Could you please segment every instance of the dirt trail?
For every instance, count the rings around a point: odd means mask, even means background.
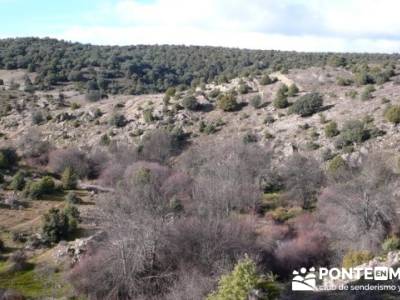
[[[285,75],[279,72],[275,72],[270,74],[271,77],[275,77],[280,81],[288,86],[289,86],[294,83],[296,83],[291,79],[289,78]],[[302,86],[297,83],[296,82],[297,87],[302,91],[303,90]]]

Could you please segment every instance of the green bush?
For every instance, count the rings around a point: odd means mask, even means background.
[[[32,119],[32,124],[37,125],[43,124],[45,122],[45,118],[43,112],[41,110],[37,110],[33,112],[31,117]]]
[[[10,185],[11,189],[20,191],[23,190],[23,189],[25,185],[25,176],[23,172],[22,171],[18,171],[13,177]]]
[[[273,83],[273,81],[270,77],[269,75],[265,75],[261,78],[260,83],[260,84],[264,86],[269,84]]]
[[[151,109],[147,109],[143,111],[143,116],[144,120],[146,123],[150,123],[154,122],[155,119],[153,115],[153,110]]]
[[[175,96],[176,92],[176,88],[172,87],[170,87],[166,90],[165,94],[166,96],[171,97]]]
[[[277,207],[274,211],[271,212],[271,216],[274,221],[281,223],[283,223],[290,219],[291,219],[301,214],[302,210],[300,207],[284,208],[286,207],[279,206],[281,207]]]
[[[288,103],[287,97],[278,97],[274,99],[273,104],[275,108],[279,109],[283,109],[289,106],[289,101]]]
[[[361,95],[361,100],[365,101],[371,99],[373,97],[372,94],[375,90],[375,87],[373,85],[369,85],[365,87]]]
[[[240,84],[238,88],[238,92],[241,94],[246,94],[250,92],[251,90],[251,89],[247,84],[243,83],[244,84]]]
[[[336,143],[337,148],[342,148],[346,146],[348,146],[354,143],[361,143],[369,139],[371,135],[370,136],[370,131],[368,129],[365,125],[365,123],[359,120],[350,120],[345,123],[337,140]]]
[[[0,169],[10,169],[16,166],[18,161],[18,157],[16,152],[15,149],[7,147],[8,148],[1,148],[0,151]]]
[[[40,181],[41,186],[42,188],[42,192],[45,194],[49,194],[54,192],[55,188],[55,183],[53,179],[49,176],[44,176]]]
[[[212,134],[216,132],[217,132],[217,127],[212,123],[208,123],[208,124],[203,121],[200,122],[199,131],[208,135]]]
[[[206,298],[208,300],[244,300],[248,299],[250,293],[254,288],[266,293],[266,299],[277,299],[279,295],[279,289],[273,280],[258,275],[256,265],[250,258],[246,257],[245,259],[239,261],[236,265],[233,271],[229,274],[222,276],[218,284],[218,289]]]
[[[106,134],[105,134],[101,136],[100,141],[99,143],[101,144],[99,145],[106,146],[110,145],[111,141],[110,137]]]
[[[34,182],[32,181],[25,185],[24,194],[28,197],[32,199],[37,199],[44,195],[53,193],[55,190],[55,184],[53,179],[49,176],[44,176],[40,181]]]
[[[221,97],[220,98],[218,102],[218,107],[222,110],[228,112],[235,111],[239,108],[239,104],[237,102],[236,97],[233,93],[230,93],[226,94]]]
[[[294,83],[290,85],[288,89],[287,95],[290,97],[294,97],[295,96],[299,93],[299,89],[296,85],[296,83],[295,85]]]
[[[332,151],[330,148],[327,148],[326,150],[325,148],[321,154],[322,160],[326,162],[327,161],[331,160],[332,159],[336,156]]]
[[[216,126],[213,123],[209,123],[209,125],[208,123],[204,129],[204,133],[208,134],[207,135],[213,134],[218,131],[217,130]]]
[[[368,251],[354,251],[350,250],[352,251],[347,252],[343,258],[342,265],[346,269],[360,265],[367,262],[373,258],[373,254]]]
[[[328,168],[327,168],[329,174],[334,176],[339,175],[348,167],[346,161],[339,155],[337,155],[329,161]]]
[[[386,110],[384,115],[387,121],[388,121],[397,125],[398,124],[400,123],[400,106],[398,105],[394,105],[392,106],[391,106]]]
[[[328,137],[330,138],[338,135],[339,133],[338,127],[336,122],[332,121],[325,126],[324,130],[326,137]]]
[[[220,90],[218,89],[214,89],[207,95],[211,98],[217,98],[220,94]]]
[[[287,85],[283,84],[284,85],[281,85],[276,94],[273,104],[275,108],[281,109],[285,108],[289,106],[289,103],[287,99],[288,88]]]
[[[118,127],[119,128],[124,127],[127,123],[127,121],[124,115],[122,114],[116,113],[112,115],[109,121],[109,124],[112,126]]]
[[[67,238],[77,229],[77,225],[79,221],[79,212],[74,206],[68,206],[62,211],[56,208],[49,209],[49,212],[44,215],[43,219],[42,230],[43,236],[46,241],[50,243],[56,243],[63,239]]]
[[[382,249],[384,252],[388,252],[398,250],[400,249],[400,238],[396,236],[391,236],[387,238],[386,238],[382,245]]]
[[[198,109],[199,108],[199,104],[196,98],[192,95],[187,95],[189,96],[184,97],[182,101],[182,105],[185,109],[194,111]]]
[[[337,78],[337,82],[336,80],[337,85],[342,86],[350,86],[352,84],[352,80],[348,78],[338,77]]]
[[[299,98],[291,107],[291,112],[298,114],[303,117],[310,116],[319,111],[321,108],[323,104],[323,100],[322,96],[318,93],[310,93]]]
[[[184,211],[184,207],[181,201],[175,197],[172,197],[169,202],[169,208],[175,213],[179,213]]]
[[[101,98],[101,92],[98,90],[88,90],[85,96],[85,99],[91,102],[96,102],[100,100]]]
[[[345,94],[346,97],[350,97],[352,99],[356,99],[356,98],[358,94],[359,93],[355,90],[349,90],[351,91],[347,91]]]
[[[81,200],[76,194],[74,191],[69,191],[65,197],[65,201],[69,204],[78,204],[82,201]]]
[[[279,88],[276,94],[276,98],[280,98],[287,97],[288,95],[289,88],[288,87],[286,84],[282,84]]]
[[[260,108],[262,105],[262,100],[260,95],[255,95],[257,96],[253,96],[250,100],[250,102],[251,106],[255,108],[256,109]]]
[[[345,57],[336,55],[332,55],[334,56],[330,56],[327,62],[328,62],[329,65],[333,67],[345,67],[347,65],[347,61]]]
[[[258,141],[257,135],[254,134],[249,132],[250,133],[246,133],[243,138],[243,143],[247,144],[252,143],[254,143]]]
[[[75,189],[77,185],[77,181],[78,177],[74,173],[71,167],[67,167],[63,172],[61,177],[62,185],[63,189],[69,190],[70,189]]]
[[[364,71],[362,71],[355,74],[354,81],[359,85],[373,84],[374,82],[374,81],[371,75]]]

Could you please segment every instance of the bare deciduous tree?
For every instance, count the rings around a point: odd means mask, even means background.
[[[89,166],[87,158],[85,153],[75,148],[70,148],[68,149],[58,149],[51,152],[49,156],[49,167],[51,171],[57,173],[61,174],[67,167],[70,167],[72,171],[80,177],[84,177],[88,175],[89,170]]]
[[[18,143],[18,148],[22,152],[22,156],[30,160],[34,163],[38,163],[42,165],[47,164],[48,160],[48,155],[51,148],[51,144],[45,140],[41,132],[34,128],[29,130],[19,138]]]
[[[318,207],[320,215],[325,222],[338,251],[343,251],[348,249],[376,251],[384,238],[392,228],[398,224],[398,217],[396,211],[398,205],[396,199],[395,192],[397,188],[398,175],[393,172],[383,157],[379,156],[370,156],[365,159],[363,163],[359,168],[350,170],[350,174],[346,182],[335,183],[326,188],[319,199]]]
[[[219,216],[228,216],[232,210],[243,210],[254,209],[261,196],[261,189],[260,182],[263,175],[269,172],[271,156],[269,150],[255,144],[244,144],[241,140],[232,139],[217,143],[215,142],[207,144],[195,149],[184,158],[182,162],[185,168],[194,175],[194,183],[193,198],[198,207],[203,213]]]
[[[308,209],[315,202],[317,195],[325,181],[324,173],[319,164],[315,159],[306,157],[299,154],[295,154],[290,158],[289,158],[283,166],[280,172],[287,190],[286,197],[289,201],[293,201],[299,203],[304,209]]]
[[[188,291],[185,285],[193,280],[186,272],[190,272],[202,280],[202,286],[196,290],[196,294],[192,294],[192,299],[201,299],[206,294],[210,292],[211,284],[215,282],[216,277],[230,269],[238,259],[246,253],[254,257],[260,252],[252,223],[245,223],[227,218],[205,218],[196,214],[176,215],[170,210],[168,195],[163,188],[174,173],[171,169],[152,162],[136,162],[127,168],[114,194],[106,194],[99,202],[99,218],[108,235],[108,239],[96,246],[97,250],[95,254],[87,257],[71,272],[71,281],[78,291],[95,299],[115,298],[126,299],[161,299],[179,295],[183,297]],[[171,291],[172,286],[175,290]]]

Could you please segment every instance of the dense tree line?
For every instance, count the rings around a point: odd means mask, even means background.
[[[65,82],[80,82],[87,88],[91,95],[97,95],[99,91],[116,94],[120,93],[137,94],[165,91],[170,86],[185,86],[196,85],[202,82],[218,81],[223,82],[240,75],[253,75],[260,74],[265,71],[286,71],[292,68],[302,68],[328,65],[345,67],[364,62],[377,62],[382,63],[398,59],[398,54],[361,54],[307,53],[267,50],[251,50],[216,47],[182,46],[171,46],[165,45],[149,46],[141,45],[120,47],[116,46],[95,46],[86,44],[74,43],[52,39],[26,38],[0,40],[0,68],[11,70],[21,68],[33,72],[37,72],[38,76],[33,84],[39,89],[48,89],[57,84]]]

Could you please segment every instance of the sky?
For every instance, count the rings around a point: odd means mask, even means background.
[[[105,45],[162,44],[207,45],[259,49],[268,49],[308,51],[357,52],[382,52],[391,53],[400,51],[400,1],[395,0],[207,0],[0,0],[0,38],[33,36],[38,37],[50,37],[77,42]]]

